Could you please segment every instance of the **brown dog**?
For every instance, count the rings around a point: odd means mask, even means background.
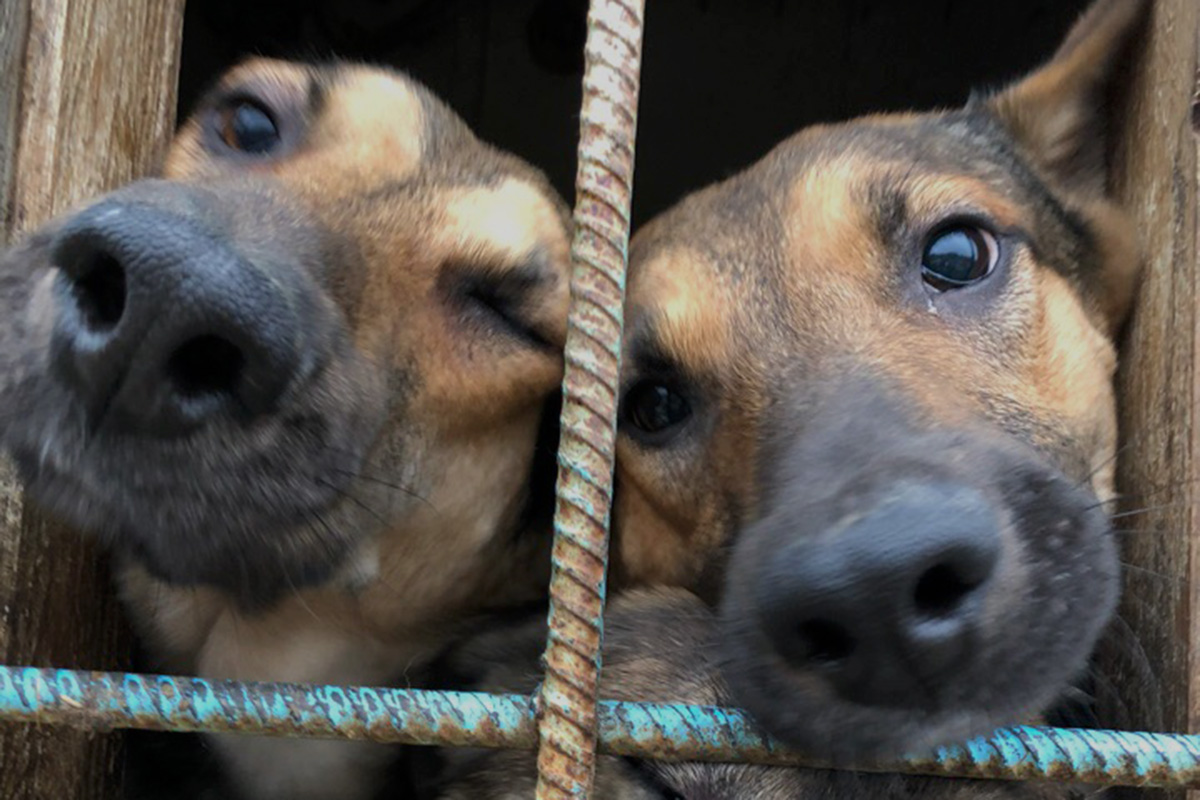
[[[18,463],[32,498],[75,525],[99,534],[123,558],[119,581],[134,619],[163,668],[210,677],[378,685],[399,679],[445,642],[455,621],[475,612],[537,598],[545,592],[547,527],[528,520],[539,435],[560,378],[567,298],[568,236],[565,209],[538,171],[478,141],[455,115],[421,87],[399,74],[343,65],[316,67],[253,60],[227,74],[178,134],[161,180],[136,183],[48,226],[10,249],[0,263],[0,442]],[[233,739],[220,742],[238,782],[251,798],[356,798],[368,795],[383,748],[342,743]]]
[[[597,763],[594,800],[851,800],[898,800],[917,797],[932,800],[1036,800],[1075,797],[1071,790],[1060,786],[997,783],[732,764],[672,763],[601,756]],[[684,590],[635,590],[613,601],[606,616],[601,695],[609,699],[730,706],[730,696],[717,670],[716,620],[709,608]],[[463,646],[448,660],[470,688],[488,691],[530,693],[540,680],[539,657],[544,647],[545,613],[521,626],[494,629]],[[443,785],[430,795],[444,800],[527,800],[534,795],[536,760],[531,753],[512,751],[466,751],[444,750]]]
[[[1082,670],[1118,596],[1118,560],[1103,502],[1111,496],[1115,437],[1113,338],[1130,306],[1138,263],[1134,232],[1108,196],[1103,110],[1120,55],[1147,4],[1133,0],[1102,0],[1078,23],[1052,61],[1015,86],[951,112],[878,116],[802,131],[737,177],[692,195],[640,231],[632,247],[618,461],[616,568],[625,582],[683,584],[720,596],[724,665],[735,696],[771,731],[813,751],[838,755],[888,755],[979,733],[1041,713]]]

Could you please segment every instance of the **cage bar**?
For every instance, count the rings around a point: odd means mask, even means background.
[[[588,797],[593,780],[596,745],[596,704],[600,668],[613,472],[625,278],[628,251],[644,5],[644,0],[592,0],[589,7],[574,214],[571,296],[566,344],[547,643],[544,656],[545,676],[539,696],[538,800],[563,800]]]
[[[524,696],[376,688],[223,681],[153,675],[0,667],[0,721],[61,724],[90,729],[128,728],[175,731],[199,731],[310,738],[345,738],[398,744],[460,746],[533,750],[537,745],[534,698]],[[814,760],[761,734],[743,711],[715,707],[605,701],[596,706],[599,753],[668,760],[743,762],[788,766],[853,768],[861,770],[1003,780],[1030,780],[1144,787],[1200,788],[1200,736],[1095,730],[1018,727],[901,761],[842,765]]]
[[[855,764],[816,762],[762,734],[743,711],[723,708],[596,700],[602,631],[625,272],[629,236],[644,0],[591,0],[589,12],[574,219],[572,298],[568,325],[550,618],[545,683],[533,696],[224,681],[193,678],[0,666],[0,723],[41,723],[93,730],[127,728],[369,740],[405,744],[538,750],[538,798],[587,798],[597,753],[671,760],[724,761],[1009,780],[1045,780],[1107,785],[1200,789],[1200,735],[1053,728],[1017,727],[898,762]],[[1152,64],[1146,84],[1161,88],[1156,69],[1189,86],[1195,77],[1166,58],[1177,51],[1194,53],[1197,11],[1184,0],[1160,0],[1154,31],[1174,32],[1169,46],[1160,44],[1165,66]],[[1154,160],[1152,174],[1175,174]],[[1187,262],[1194,240],[1177,250]],[[1137,145],[1157,146],[1151,137],[1137,136]],[[1178,301],[1194,306],[1194,298],[1184,295]],[[1169,249],[1169,236],[1154,237]],[[1143,163],[1125,152],[1123,161]]]

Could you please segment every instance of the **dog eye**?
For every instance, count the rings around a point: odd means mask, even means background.
[[[251,154],[258,155],[267,153],[274,149],[280,141],[280,134],[276,123],[268,111],[258,104],[248,100],[239,100],[220,111],[219,130],[222,141],[232,149]]]
[[[967,286],[986,278],[992,271],[998,259],[999,248],[994,236],[986,230],[970,225],[956,225],[951,227],[943,228],[932,235],[926,244],[922,256],[922,276],[926,283],[940,291],[946,291]]]
[[[643,381],[633,386],[627,393],[624,402],[624,415],[628,422],[641,431],[652,434],[660,433],[678,425],[687,419],[691,414],[691,407],[683,396],[662,382]]]
[[[517,281],[509,283],[500,282],[496,283],[481,282],[473,285],[466,291],[466,298],[481,312],[507,330],[533,345],[543,348],[551,347],[549,341],[531,324],[525,318],[524,306],[528,289]]]

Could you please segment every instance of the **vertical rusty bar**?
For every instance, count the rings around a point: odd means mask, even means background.
[[[625,274],[627,264],[644,4],[644,0],[592,0],[589,7],[574,218],[572,296],[565,353],[564,404],[562,412],[548,638],[545,656],[546,673],[540,697],[537,799],[587,798],[593,779],[597,731],[596,707],[611,500]]]

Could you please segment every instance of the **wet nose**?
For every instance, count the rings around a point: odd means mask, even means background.
[[[59,270],[54,287],[58,307],[53,344],[55,361],[67,383],[99,422],[123,433],[168,437],[179,436],[222,415],[248,420],[271,411],[299,367],[298,322],[286,294],[277,283],[244,259],[228,243],[182,212],[110,199],[86,210],[64,224],[53,243],[52,261]]]
[[[757,590],[758,608],[767,637],[791,667],[823,676],[844,699],[867,704],[901,706],[919,705],[931,684],[971,655],[973,638],[981,626],[987,597],[1001,556],[1001,538],[994,510],[982,493],[967,486],[937,482],[897,484],[865,512],[854,513],[817,536],[797,537],[767,566]]]

